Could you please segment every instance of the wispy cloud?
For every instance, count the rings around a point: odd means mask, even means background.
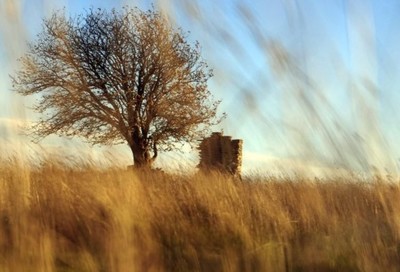
[[[248,152],[244,152],[243,157],[243,170],[245,174],[268,175],[274,176],[287,175],[299,175],[312,178],[317,177],[322,177],[343,176],[350,174],[365,174],[367,173],[355,172],[332,164],[328,164],[320,161],[312,160],[306,160],[303,158],[288,158],[266,155],[264,153]]]

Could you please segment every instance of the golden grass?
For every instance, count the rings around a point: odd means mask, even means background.
[[[97,169],[88,165],[78,170],[61,164],[47,162],[37,168],[28,168],[12,159],[0,165],[0,271],[398,271],[400,255],[400,185],[378,179],[368,183],[354,178],[316,181],[299,178],[295,179],[275,178],[239,181],[219,174],[199,175],[190,177],[170,176],[155,173],[138,175],[121,169]]]

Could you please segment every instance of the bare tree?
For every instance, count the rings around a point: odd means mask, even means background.
[[[159,150],[172,150],[178,142],[189,142],[203,136],[209,126],[219,122],[216,112],[219,101],[214,101],[207,87],[207,81],[212,76],[212,72],[201,58],[199,43],[190,44],[185,33],[180,29],[174,29],[168,21],[155,10],[143,11],[136,9],[125,8],[121,11],[94,9],[74,18],[67,18],[63,12],[55,12],[50,19],[44,20],[43,30],[34,42],[29,44],[29,50],[21,60],[22,66],[13,79],[15,91],[23,95],[41,94],[35,110],[43,115],[38,124],[33,127],[33,133],[40,139],[51,134],[85,137],[92,144],[112,144],[126,142],[132,150],[135,167],[149,167],[157,156]]]

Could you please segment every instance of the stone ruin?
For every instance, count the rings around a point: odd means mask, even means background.
[[[202,171],[207,171],[214,170],[222,172],[231,174],[235,176],[240,176],[241,172],[242,158],[242,147],[243,141],[239,139],[234,139],[230,136],[223,136],[223,134],[219,132],[214,132],[210,137],[203,139],[198,148],[200,153],[200,162],[198,168]]]

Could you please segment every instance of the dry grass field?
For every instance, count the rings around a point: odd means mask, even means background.
[[[400,266],[400,189],[399,184],[378,178],[369,182],[353,177],[330,180],[309,180],[301,178],[268,178],[235,180],[217,173],[183,177],[157,173],[137,174],[119,169],[98,169],[88,164],[77,169],[60,163],[46,162],[36,167],[26,167],[17,160],[9,159],[0,163],[0,271],[398,271]]]

